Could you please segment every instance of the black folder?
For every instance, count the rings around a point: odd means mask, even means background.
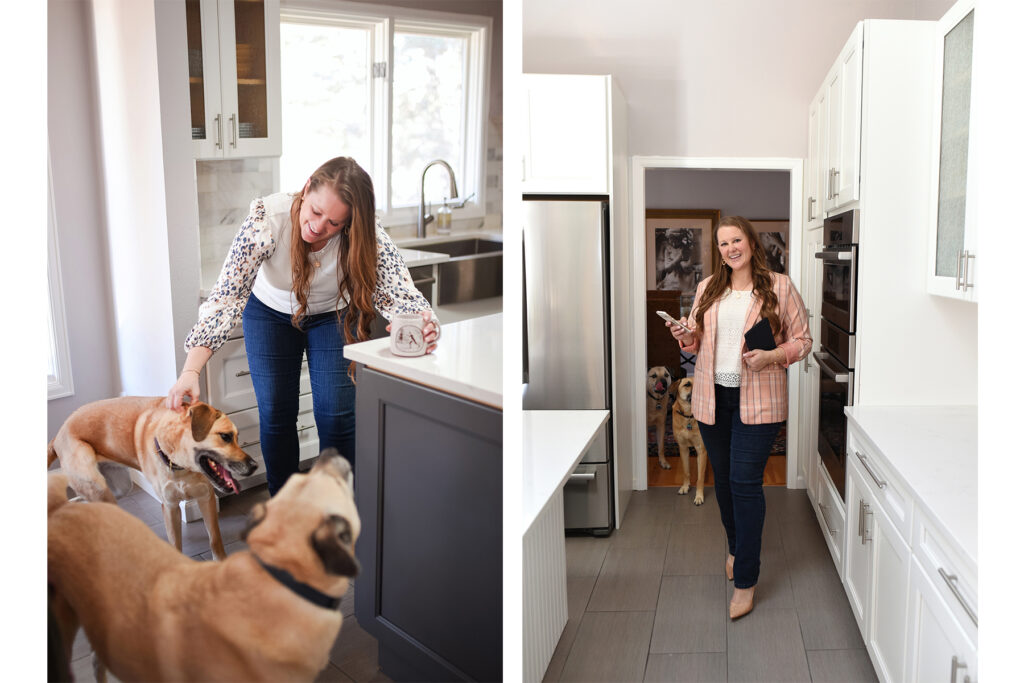
[[[769,351],[775,349],[777,346],[767,318],[762,318],[745,333],[746,343],[748,350],[759,349]]]

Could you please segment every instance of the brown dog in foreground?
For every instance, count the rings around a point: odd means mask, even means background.
[[[141,521],[116,506],[93,503],[61,504],[61,481],[51,482],[48,525],[48,579],[61,638],[68,657],[79,625],[84,628],[93,649],[93,667],[102,682],[108,668],[119,680],[172,681],[196,680],[273,681],[313,680],[325,666],[342,624],[340,601],[358,570],[353,548],[361,526],[348,482],[350,466],[334,449],[327,449],[308,474],[294,474],[271,500],[252,509],[246,537],[248,548],[234,553],[222,562],[199,562],[174,551]]]
[[[675,385],[676,399],[672,407],[672,425],[674,437],[678,447],[684,475],[684,482],[677,493],[681,495],[687,494],[690,487],[690,469],[689,446],[695,447],[697,455],[697,475],[694,505],[702,505],[704,501],[705,475],[708,456],[692,411],[691,401],[693,389],[693,378],[682,378]]]
[[[668,392],[672,380],[669,370],[663,366],[651,367],[646,376],[646,403],[647,427],[655,426],[657,449],[659,464],[663,469],[671,469],[671,465],[667,462],[664,452],[664,440],[668,410]]]
[[[69,416],[48,447],[48,466],[57,458],[74,491],[87,501],[116,502],[98,466],[104,462],[112,462],[141,470],[161,500],[167,538],[180,552],[182,545],[180,501],[196,500],[202,514],[214,556],[219,560],[226,558],[219,528],[215,490],[224,493],[236,493],[240,490],[233,475],[246,476],[256,469],[257,463],[238,446],[236,427],[226,415],[204,403],[194,402],[181,412],[164,407],[165,397],[124,397],[97,401],[84,405]]]

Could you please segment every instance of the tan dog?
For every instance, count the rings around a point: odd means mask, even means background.
[[[164,408],[164,397],[124,397],[88,403],[71,414],[48,446],[48,465],[59,457],[62,471],[67,474],[72,488],[87,501],[116,502],[100,471],[100,463],[112,462],[141,470],[161,500],[167,538],[180,552],[182,545],[180,501],[196,499],[202,514],[214,556],[220,561],[226,557],[219,528],[215,490],[224,493],[236,493],[240,490],[233,475],[250,475],[258,464],[238,446],[236,427],[228,417],[205,403],[195,402],[180,412]]]
[[[647,417],[647,426],[655,426],[659,465],[664,469],[671,469],[670,465],[665,458],[664,451],[664,441],[666,422],[666,418],[668,411],[668,393],[671,382],[671,376],[667,368],[663,366],[654,366],[648,372],[646,378],[646,385],[647,403],[646,407]]]
[[[693,389],[693,378],[681,378],[674,386],[676,397],[672,407],[672,426],[675,439],[678,446],[684,474],[684,482],[677,493],[681,495],[687,494],[690,487],[690,470],[689,447],[694,447],[697,453],[697,475],[694,505],[702,505],[704,501],[705,476],[707,461],[707,451],[702,441],[697,422],[693,416],[691,401]]]
[[[48,517],[48,579],[61,638],[68,655],[79,625],[84,629],[94,650],[93,664],[100,682],[108,669],[120,680],[171,681],[276,681],[313,680],[325,666],[342,624],[340,601],[358,570],[353,548],[361,526],[348,482],[349,463],[328,448],[308,474],[294,474],[271,500],[252,509],[246,540],[249,545],[221,562],[199,562],[174,551],[142,522],[116,506],[94,503],[60,504]],[[60,481],[52,484],[50,498],[59,497]]]

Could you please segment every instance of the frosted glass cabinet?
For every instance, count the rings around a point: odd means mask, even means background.
[[[975,9],[975,0],[961,0],[938,22],[936,42],[936,93],[930,202],[930,243],[928,267],[928,289],[929,293],[970,301],[978,301],[978,279],[977,238],[975,220],[975,195],[976,175],[971,133],[973,40]]]
[[[198,159],[263,156],[281,156],[280,39],[280,0],[186,0],[187,43],[191,129],[194,157]]]

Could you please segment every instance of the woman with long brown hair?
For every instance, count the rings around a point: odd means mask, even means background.
[[[771,446],[787,415],[786,368],[809,354],[812,345],[804,303],[789,277],[767,268],[766,254],[751,223],[738,215],[721,218],[715,234],[719,258],[712,258],[713,274],[698,284],[686,331],[666,322],[683,351],[697,354],[691,406],[712,466],[716,495],[729,546],[725,575],[736,583],[728,609],[733,620],[753,610],[754,589],[759,575],[761,540],[765,511],[763,476]],[[743,336],[761,318],[767,319],[777,346],[773,350],[748,349]]]
[[[344,344],[369,339],[371,323],[378,312],[389,320],[397,313],[421,312],[427,322],[424,330],[428,353],[435,349],[441,328],[428,303],[413,284],[406,265],[385,231],[376,223],[374,192],[370,177],[353,159],[339,156],[323,164],[310,176],[301,192],[273,194],[253,201],[208,299],[199,308],[199,319],[185,340],[187,354],[181,374],[168,393],[167,407],[180,410],[184,396],[199,398],[199,374],[211,356],[225,341],[241,316],[246,352],[257,401],[262,449],[271,496],[298,470],[299,454],[297,427],[299,384],[303,352],[307,355],[315,419],[321,448],[334,447],[354,465],[354,387],[348,360],[343,357]]]

